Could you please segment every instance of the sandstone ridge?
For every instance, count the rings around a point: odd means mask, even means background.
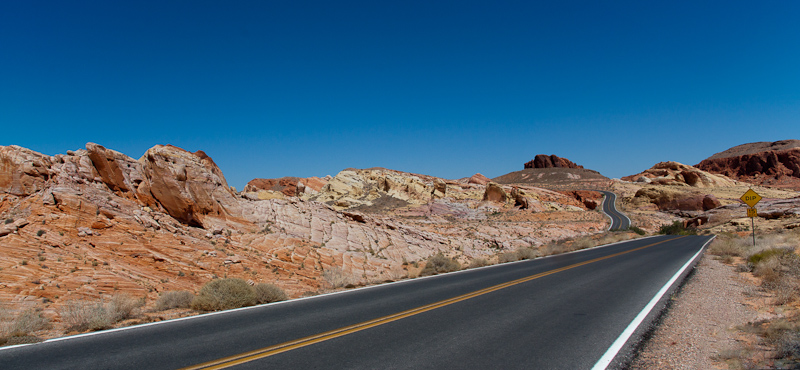
[[[800,140],[786,140],[770,143],[764,142],[741,145],[714,155],[700,162],[696,167],[709,172],[720,174],[748,183],[795,190],[800,190]]]

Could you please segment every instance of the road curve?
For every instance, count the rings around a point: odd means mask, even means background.
[[[611,359],[611,368],[623,362],[637,336],[622,340],[621,352],[607,353],[642,311],[663,290],[667,281],[683,274],[711,238],[696,236],[656,236],[556,256],[506,264],[303,299],[75,337],[0,350],[0,368],[95,369],[133,369],[224,368],[251,369],[274,368],[450,368],[591,369],[603,358]]]
[[[616,205],[616,194],[608,191],[598,191],[605,195],[602,206],[604,213],[612,220],[610,228],[609,226],[609,231],[626,230],[631,227],[631,222],[629,218],[617,210]]]

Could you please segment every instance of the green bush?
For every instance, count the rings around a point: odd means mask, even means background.
[[[265,283],[258,283],[253,288],[256,298],[258,304],[262,304],[281,301],[285,300],[288,298],[284,290],[277,286],[273,284]]]
[[[159,296],[156,302],[155,309],[159,311],[167,310],[177,308],[189,308],[194,298],[194,294],[187,291],[167,291]]]
[[[461,269],[461,265],[456,261],[450,258],[446,257],[440,252],[435,255],[429,257],[424,268],[423,269],[420,274],[422,276],[434,275],[440,273],[444,273],[448,272],[457,271]]]
[[[754,265],[756,265],[763,261],[768,259],[774,256],[780,256],[784,255],[787,251],[783,249],[775,248],[769,248],[771,249],[766,249],[754,254],[748,257],[748,261]]]
[[[238,278],[226,278],[224,279],[216,279],[207,283],[201,288],[199,293],[193,300],[190,307],[195,310],[206,311],[223,310],[255,305],[257,301],[255,293],[251,287],[243,280]]]
[[[686,228],[681,221],[675,221],[670,225],[663,225],[659,230],[659,234],[672,235],[697,235],[697,230],[693,228]]]

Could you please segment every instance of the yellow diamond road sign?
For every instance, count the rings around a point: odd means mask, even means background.
[[[755,205],[763,198],[751,189],[749,189],[740,199],[749,206],[751,207],[755,207]]]

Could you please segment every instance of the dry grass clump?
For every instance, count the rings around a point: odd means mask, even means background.
[[[746,264],[740,264],[739,272],[750,272],[761,279],[761,288],[772,295],[774,305],[784,305],[784,309],[791,311],[793,306],[800,301],[800,257],[795,251],[800,245],[800,233],[780,231],[775,233],[757,236],[756,246],[752,246],[752,240],[749,235],[742,237],[732,234],[720,234],[709,249],[710,253],[723,257],[724,261],[731,262],[734,257],[741,257],[745,259]],[[787,315],[786,317],[773,320],[765,320],[743,326],[740,330],[760,336],[763,344],[774,349],[773,358],[768,360],[756,360],[749,354],[743,353],[731,359],[723,359],[734,368],[763,368],[766,361],[774,362],[776,368],[800,368],[800,326],[797,321],[798,315]]]
[[[280,288],[273,284],[265,283],[258,283],[253,288],[256,298],[258,304],[264,304],[274,302],[282,301],[288,298],[285,292]]]
[[[461,270],[461,265],[453,259],[446,257],[440,252],[430,257],[429,257],[423,270],[421,271],[420,276],[426,276],[455,271]]]
[[[537,249],[530,247],[523,247],[525,248],[520,248],[516,251],[517,259],[519,260],[534,259],[538,257],[539,257],[539,253]]]
[[[198,294],[193,300],[190,308],[201,311],[210,311],[231,309],[255,305],[257,300],[254,290],[244,280],[237,278],[226,278],[222,279],[215,279],[205,284],[200,290]]]
[[[194,294],[188,291],[167,291],[159,296],[155,305],[155,310],[161,311],[178,308],[190,308],[192,302],[195,297]]]
[[[100,330],[108,328],[118,322],[135,316],[136,310],[144,305],[144,299],[138,299],[125,294],[119,294],[111,297],[110,302],[73,300],[66,303],[59,312],[62,321],[65,325],[67,331],[74,331]]]
[[[45,329],[50,326],[50,320],[42,315],[41,310],[32,308],[24,309],[15,315],[8,310],[0,307],[0,345],[10,345],[39,342],[41,340],[31,334],[34,332]]]
[[[335,289],[347,286],[347,285],[351,284],[351,279],[346,275],[341,267],[330,267],[332,268],[325,269],[322,274],[323,279],[327,282],[331,289]]]
[[[491,264],[487,259],[483,258],[474,258],[470,263],[468,267],[469,268],[475,268],[487,266],[491,265]]]
[[[516,252],[505,252],[498,255],[498,263],[502,263],[513,262],[518,260],[517,256],[518,257]]]

